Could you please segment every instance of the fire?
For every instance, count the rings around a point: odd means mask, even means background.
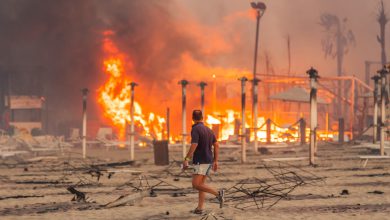
[[[131,81],[125,73],[129,71],[130,75],[136,74],[135,73],[132,62],[125,59],[125,55],[121,53],[114,43],[109,37],[114,33],[108,31],[104,33],[105,38],[103,42],[103,51],[107,54],[107,58],[103,62],[105,74],[108,74],[108,79],[98,90],[98,102],[102,107],[104,111],[104,116],[112,121],[113,125],[119,129],[118,137],[123,140],[125,136],[127,124],[131,121],[130,114],[130,88],[129,84]],[[163,124],[165,123],[165,119],[151,112],[147,117],[143,114],[141,105],[137,102],[134,102],[134,123],[137,129],[136,131],[143,135],[161,139],[163,135]]]
[[[233,110],[227,109],[229,110],[225,110],[224,114],[214,113],[214,115],[217,115],[221,117],[218,120],[215,116],[211,115],[207,115],[207,117],[206,124],[211,125],[218,125],[220,126],[218,131],[219,140],[227,140],[232,136],[235,134],[235,124],[236,120],[235,116],[239,114]]]
[[[216,113],[207,116],[206,124],[212,127],[218,125],[218,130],[214,130],[215,133],[218,133],[218,141],[231,141],[238,140],[241,133],[241,118],[239,118],[240,112],[229,109],[225,110],[224,114]],[[298,132],[298,128],[290,129],[292,128],[282,128],[275,125],[271,123],[270,136],[270,142],[297,142],[299,137]],[[263,143],[267,142],[267,132],[266,119],[263,117],[259,117],[257,127],[259,128],[257,132],[257,137],[258,141]],[[252,129],[250,136],[250,141],[254,141],[254,134]],[[247,122],[244,128],[252,128]],[[306,137],[308,137],[310,131],[308,129],[306,132]],[[246,119],[250,118],[250,113],[246,114]],[[219,115],[220,119],[217,118]]]
[[[216,124],[221,124],[221,121],[214,117],[210,115],[208,115],[207,118],[206,123],[211,125]]]
[[[108,80],[99,90],[99,97],[98,102],[103,105],[105,116],[111,119],[114,125],[119,127],[120,132],[119,133],[120,138],[123,138],[124,136],[126,126],[126,122],[129,121],[129,113],[130,103],[128,87],[128,80],[123,77],[123,62],[118,58],[110,58],[104,61],[105,72],[110,75]]]

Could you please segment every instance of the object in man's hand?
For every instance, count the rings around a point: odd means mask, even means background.
[[[182,170],[184,170],[188,168],[189,167],[187,163],[187,165],[181,164],[180,166]]]

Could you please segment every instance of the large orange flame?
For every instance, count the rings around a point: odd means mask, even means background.
[[[135,73],[132,62],[124,57],[127,57],[122,53],[119,50],[111,39],[109,38],[113,33],[107,30],[104,34],[105,38],[103,42],[103,50],[107,57],[103,60],[104,70],[107,73],[109,77],[107,81],[98,89],[98,101],[102,107],[104,112],[104,116],[112,121],[113,125],[118,128],[119,132],[118,137],[120,139],[124,139],[127,125],[130,121],[130,88],[129,84],[131,81],[125,73],[126,71],[130,73],[129,75],[134,75]],[[163,123],[165,123],[165,119],[150,112],[148,117],[143,115],[141,106],[138,102],[134,102],[134,119],[136,126],[142,128],[139,132],[143,135],[148,136],[155,136],[152,138],[162,138]]]

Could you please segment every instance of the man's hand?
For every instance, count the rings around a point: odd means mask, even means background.
[[[218,164],[215,160],[215,162],[213,162],[212,168],[214,172],[216,172],[218,168]]]
[[[189,162],[186,160],[184,160],[182,166],[183,171],[184,170],[188,168],[189,166]]]

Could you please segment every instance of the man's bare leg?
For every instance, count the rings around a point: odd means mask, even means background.
[[[206,198],[206,193],[202,191],[199,191],[198,194],[198,198],[199,196],[198,200],[198,204],[197,209],[199,210],[203,210],[204,206],[205,196]]]
[[[202,191],[199,191],[198,194],[199,198],[198,199],[198,205],[197,209],[202,210],[203,210],[205,198],[206,197],[206,193]],[[205,182],[206,176],[202,176],[202,180],[201,183],[204,184]]]
[[[208,186],[204,183],[205,181],[206,176],[202,175],[194,174],[192,179],[192,183],[193,187],[199,191],[206,192],[212,194],[216,196],[218,196],[218,192],[212,188]]]

